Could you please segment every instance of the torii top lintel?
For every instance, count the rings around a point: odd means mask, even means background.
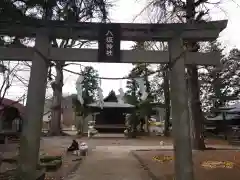
[[[221,31],[226,28],[228,20],[223,20],[221,21],[217,21],[205,22],[189,24],[184,23],[162,24],[147,24],[125,23],[111,23],[114,24],[118,24],[120,28],[121,34],[121,40],[136,41],[167,41],[177,36],[181,38],[186,40],[203,41],[211,41],[216,39]],[[98,40],[98,36],[99,28],[104,24],[100,23],[70,23],[63,21],[53,21],[33,20],[35,21],[16,22],[4,21],[0,21],[0,35],[5,35],[23,37],[34,37],[39,30],[43,31],[49,34],[52,38],[69,39],[79,39]]]

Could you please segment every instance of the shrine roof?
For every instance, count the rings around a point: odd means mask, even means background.
[[[214,109],[215,112],[218,112],[223,113],[224,112],[228,114],[239,114],[240,112],[240,102],[237,102],[237,103],[230,105],[222,107],[217,108],[219,109]]]
[[[236,114],[226,114],[225,116],[225,120],[236,120],[240,119],[240,115]],[[209,118],[211,117],[207,118],[207,120],[214,121],[219,121],[223,120],[223,118],[222,114],[220,114],[215,117]]]
[[[23,115],[25,111],[25,106],[17,101],[12,100],[10,99],[4,98],[1,100],[0,109],[3,109],[4,105],[6,108],[6,106],[10,107],[14,107],[15,108],[19,110],[17,111],[19,111],[21,115]]]
[[[104,102],[103,104],[103,108],[133,108],[136,106],[126,103],[112,102]],[[89,107],[99,107],[100,109],[100,106],[98,102],[93,103],[86,105]]]

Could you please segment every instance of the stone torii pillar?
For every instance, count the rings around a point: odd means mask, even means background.
[[[28,90],[26,106],[26,112],[23,125],[23,130],[21,139],[20,144],[20,152],[18,172],[18,176],[22,180],[32,180],[36,179],[37,174],[36,173],[37,166],[39,159],[40,138],[41,134],[42,126],[42,119],[44,108],[47,79],[48,65],[43,57],[48,57],[49,49],[50,44],[48,35],[44,32],[40,32],[36,34],[35,48],[39,53],[35,52],[33,57]]]
[[[174,62],[170,71],[170,87],[171,97],[172,115],[172,119],[174,146],[175,168],[175,176],[176,180],[194,180],[193,171],[192,152],[190,134],[190,126],[188,106],[188,99],[186,82],[185,75],[185,58],[183,53],[184,51],[182,41],[180,38],[174,38],[169,43],[169,47],[170,63]]]

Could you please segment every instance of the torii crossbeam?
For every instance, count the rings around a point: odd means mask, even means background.
[[[73,48],[75,49],[67,48],[50,48],[47,56],[45,57],[49,60],[56,61],[66,61],[89,62],[98,62],[98,50],[94,49],[79,49]],[[148,63],[165,64],[170,63],[170,57],[168,51],[155,51],[133,50],[121,50],[121,58],[120,63]],[[22,61],[32,61],[34,56],[35,50],[34,48],[8,48],[0,47],[0,59],[4,60],[17,61],[21,60]],[[220,53],[218,52],[200,53],[202,52],[186,52],[185,57],[186,55],[185,63],[186,65],[190,64],[205,65],[212,65],[216,66],[219,65]]]

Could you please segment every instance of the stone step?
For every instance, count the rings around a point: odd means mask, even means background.
[[[10,137],[8,137],[8,143],[18,143],[16,144],[20,143],[20,138]]]
[[[230,138],[229,141],[240,141],[240,139],[238,138]]]
[[[231,140],[229,143],[229,144],[237,146],[240,146],[240,140]]]

